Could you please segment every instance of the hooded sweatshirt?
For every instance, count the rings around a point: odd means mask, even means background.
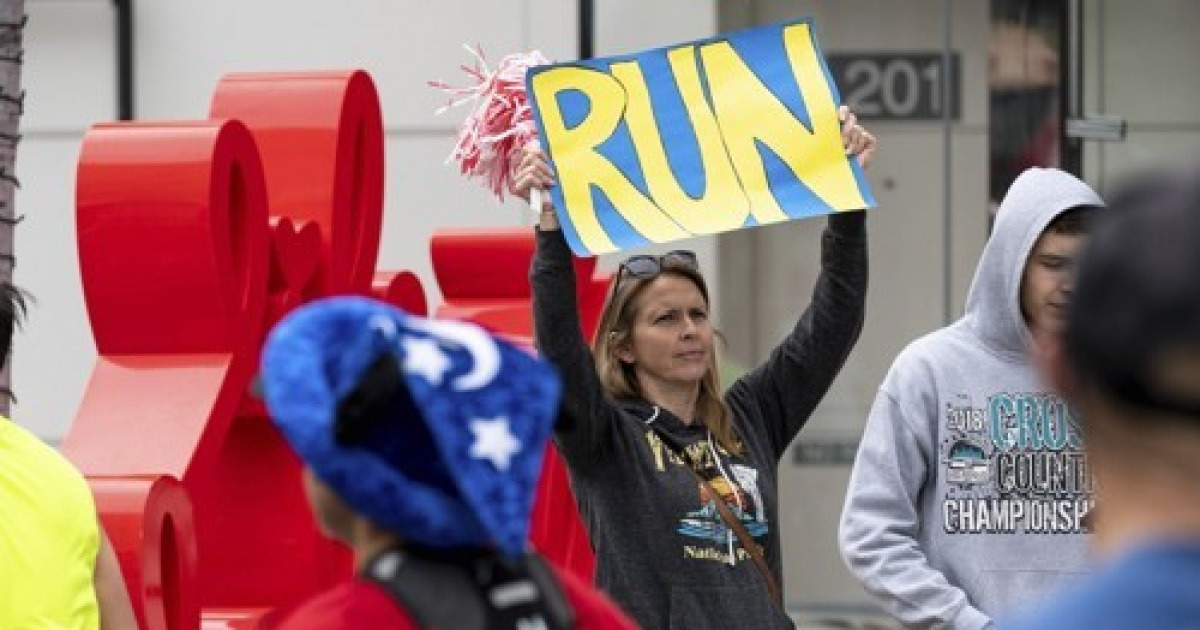
[[[685,423],[664,409],[644,400],[614,400],[604,392],[579,325],[570,252],[560,231],[539,231],[537,256],[531,273],[538,349],[561,369],[564,381],[564,416],[555,428],[555,439],[567,465],[573,490],[596,557],[596,582],[646,630],[755,628],[792,628],[791,620],[771,602],[766,583],[754,562],[716,510],[714,501],[662,437],[676,444],[739,519],[764,556],[777,582],[782,584],[778,522],[777,463],[828,388],[857,340],[863,318],[867,277],[866,241],[863,212],[832,216],[822,242],[822,268],[809,307],[764,364],[734,383],[725,395],[743,449],[733,454],[720,445],[701,422]]]
[[[972,630],[989,626],[993,615],[1023,609],[1087,568],[1085,528],[1079,521],[1091,506],[1090,480],[1076,421],[1067,405],[1041,384],[1031,360],[1031,338],[1019,301],[1025,265],[1038,238],[1054,218],[1072,207],[1104,205],[1086,183],[1055,169],[1030,169],[1016,179],[998,210],[994,231],[984,249],[969,292],[965,315],[954,323],[915,341],[899,354],[880,387],[869,416],[852,473],[839,533],[842,554],[849,568],[891,614],[910,627]]]

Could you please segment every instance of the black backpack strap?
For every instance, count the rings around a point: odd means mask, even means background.
[[[421,557],[389,549],[373,558],[365,568],[362,577],[384,588],[420,628],[446,630],[459,628],[470,630],[486,628],[487,612],[481,595],[474,583],[459,565],[432,562]]]
[[[546,618],[550,630],[568,630],[575,627],[574,611],[562,585],[549,565],[538,553],[531,551],[524,556],[524,563],[528,576],[535,582],[542,597]]]
[[[384,552],[372,559],[364,569],[362,577],[384,588],[407,614],[422,628],[433,630],[568,630],[574,625],[574,612],[557,578],[542,558],[531,552],[517,562],[507,561],[493,553],[450,554],[435,552],[392,549]]]

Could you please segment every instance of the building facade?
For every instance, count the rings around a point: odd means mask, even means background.
[[[1019,168],[1034,164],[1063,165],[1101,189],[1132,172],[1196,156],[1200,143],[1200,77],[1191,65],[1200,51],[1200,4],[1186,0],[1135,3],[1116,0],[602,0],[594,3],[594,54],[601,56],[636,51],[811,14],[841,92],[882,140],[882,150],[868,176],[880,205],[870,218],[872,283],[864,335],[840,378],[782,466],[787,602],[806,617],[873,611],[871,602],[840,565],[834,534],[855,445],[877,386],[893,357],[907,342],[958,315],[989,225],[989,211]],[[500,204],[446,162],[463,110],[435,115],[447,96],[425,85],[428,80],[466,81],[458,66],[472,60],[462,45],[478,46],[493,64],[509,52],[539,49],[555,61],[579,56],[579,4],[562,0],[346,0],[336,3],[307,0],[134,1],[132,104],[135,118],[155,120],[202,117],[217,79],[227,72],[363,68],[372,74],[380,91],[386,135],[385,219],[379,269],[414,270],[424,281],[431,304],[439,301],[429,264],[428,239],[436,228],[531,225],[532,217],[517,203]],[[17,213],[28,215],[16,234],[16,280],[38,299],[13,355],[14,418],[51,441],[61,439],[71,422],[95,357],[79,277],[74,224],[74,181],[80,141],[90,124],[117,118],[118,72],[114,3],[97,0],[28,0],[24,83],[27,95],[18,165]],[[717,320],[729,342],[727,354],[737,364],[755,364],[793,322],[815,279],[820,219],[691,241],[713,282]]]

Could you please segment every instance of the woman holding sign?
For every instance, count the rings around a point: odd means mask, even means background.
[[[810,303],[791,332],[763,363],[721,394],[707,286],[692,252],[632,256],[621,265],[607,297],[591,354],[579,328],[572,257],[551,203],[545,202],[540,215],[536,255],[531,274],[538,348],[563,372],[565,415],[556,428],[556,441],[568,465],[574,489],[597,557],[596,581],[646,629],[689,628],[792,628],[782,606],[777,477],[777,462],[827,390],[857,340],[863,322],[867,277],[867,244],[863,211],[831,214],[822,243],[822,270]],[[527,198],[531,189],[554,186],[551,170],[540,152],[528,151],[514,178],[514,193]],[[876,139],[857,124],[854,115],[842,107],[845,151],[866,167],[876,149]]]

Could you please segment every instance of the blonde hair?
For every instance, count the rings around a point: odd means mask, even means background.
[[[607,393],[615,399],[641,398],[646,399],[633,367],[621,361],[616,352],[631,342],[631,333],[637,314],[636,301],[649,283],[663,275],[671,275],[687,279],[697,286],[707,307],[709,298],[706,282],[698,270],[677,266],[664,266],[661,273],[649,278],[640,278],[625,274],[610,286],[596,331],[594,342],[594,361],[599,380]],[[733,426],[731,411],[723,399],[717,362],[717,352],[714,346],[705,375],[701,379],[696,408],[697,417],[711,432],[719,444],[729,453],[742,453],[742,446]],[[714,331],[716,338],[723,339],[718,331]]]

